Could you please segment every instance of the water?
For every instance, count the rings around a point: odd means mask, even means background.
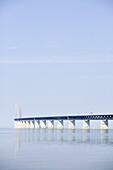
[[[90,170],[113,170],[113,130],[77,130],[79,129],[73,130],[67,130],[69,129],[59,130],[55,129],[55,130],[42,129],[38,130],[28,130],[30,129],[25,130],[5,129],[0,129],[0,170],[57,170],[83,170],[81,169]]]

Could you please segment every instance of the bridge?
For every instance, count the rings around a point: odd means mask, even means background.
[[[75,129],[76,125],[75,121],[78,120],[83,120],[83,129],[90,129],[90,121],[93,120],[100,120],[101,122],[101,129],[108,129],[108,122],[109,120],[113,120],[113,113],[89,113],[85,114],[81,114],[67,115],[57,116],[59,115],[51,116],[45,116],[31,117],[15,118],[14,121],[14,128],[23,129],[40,129],[38,128],[46,129],[44,128],[53,129],[54,127],[54,122],[57,121],[57,129],[63,129],[64,127],[64,120],[67,120],[69,123],[69,129]],[[47,127],[47,123],[48,121],[48,125]]]

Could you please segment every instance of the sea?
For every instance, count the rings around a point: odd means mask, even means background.
[[[96,129],[85,130],[81,129],[70,130],[68,129],[59,130],[57,129],[21,129],[5,128],[1,128],[0,131],[0,170],[113,170],[113,129],[104,130]]]

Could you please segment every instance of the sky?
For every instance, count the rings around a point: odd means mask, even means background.
[[[113,113],[113,0],[35,0],[29,1],[31,0],[0,0],[0,127],[9,127],[13,126],[13,120],[15,116],[15,104],[19,105],[21,104],[23,116],[54,115],[66,114],[87,113],[91,112],[98,113]]]

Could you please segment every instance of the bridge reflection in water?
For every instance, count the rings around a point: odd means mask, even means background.
[[[78,145],[76,144],[83,145],[81,144],[90,145],[106,145],[106,144],[111,146],[112,145],[113,147],[113,141],[109,140],[109,135],[112,134],[113,134],[113,130],[112,129],[100,130],[94,129],[96,130],[91,129],[87,130],[78,129],[74,130],[64,129],[60,130],[56,129],[48,130],[50,129],[17,129],[19,130],[15,130],[15,153],[19,152],[24,144],[30,144],[28,143],[39,144],[45,144],[50,145],[59,144],[63,145],[65,144]]]

